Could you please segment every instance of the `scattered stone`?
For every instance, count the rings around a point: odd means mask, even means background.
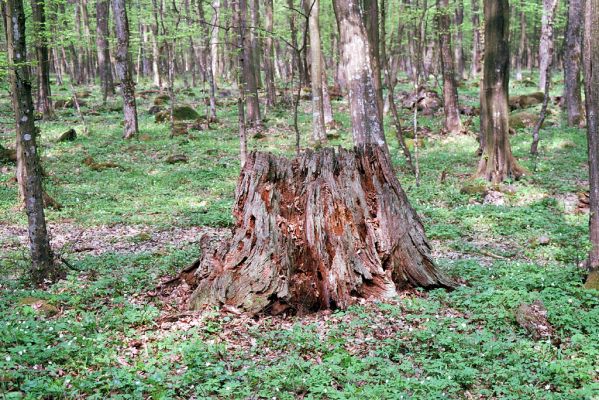
[[[167,94],[160,94],[154,99],[153,104],[159,106],[159,105],[163,105],[169,102],[170,100],[170,96]]]
[[[328,140],[335,140],[340,138],[341,136],[339,132],[335,129],[330,129],[332,130],[327,131],[326,136]]]
[[[89,90],[83,90],[75,93],[75,94],[78,99],[89,98],[91,95],[91,91]]]
[[[188,158],[186,155],[180,154],[176,154],[168,157],[167,156],[166,163],[171,164],[182,163],[186,163],[188,162]]]
[[[538,116],[534,114],[527,112],[519,112],[510,115],[509,119],[509,123],[510,127],[517,130],[519,129],[530,128],[534,127],[537,122]]]
[[[75,129],[71,128],[62,134],[61,135],[58,139],[58,143],[59,142],[73,141],[76,140],[77,136]]]
[[[533,303],[529,304],[522,303],[515,312],[516,320],[520,326],[527,330],[534,340],[550,339],[552,343],[556,345],[560,343],[560,339],[555,336],[555,331],[553,327],[547,319],[547,310],[542,301],[536,299]]]
[[[50,317],[58,314],[60,311],[57,307],[51,304],[45,300],[33,297],[23,297],[19,302],[19,306],[29,306],[36,312],[45,316]]]
[[[460,108],[460,113],[461,115],[470,116],[476,116],[480,115],[480,110],[478,107],[474,106],[465,105],[461,105]]]
[[[506,202],[505,199],[505,195],[502,193],[498,191],[494,190],[488,190],[485,195],[484,199],[483,200],[483,204],[499,206],[504,206]]]
[[[163,109],[162,107],[157,105],[153,105],[148,111],[148,114],[153,115],[157,114],[163,111]]]
[[[124,170],[124,168],[118,164],[111,162],[98,163],[94,161],[94,160],[91,156],[87,156],[82,162],[84,164],[88,166],[91,170],[96,171],[102,171],[107,169],[118,168],[122,170]]]
[[[550,244],[551,240],[548,236],[544,235],[543,235],[538,238],[537,237],[537,241],[538,245],[542,246],[546,246]]]
[[[266,135],[261,131],[263,130],[258,130],[254,133],[253,138],[256,139],[262,139],[266,138]]]
[[[416,144],[420,149],[426,148],[426,144],[423,138],[418,138],[417,140],[410,138],[408,138],[405,140],[406,144],[410,150],[413,150]]]
[[[171,131],[171,136],[175,137],[178,136],[184,136],[188,134],[187,124],[176,123]]]

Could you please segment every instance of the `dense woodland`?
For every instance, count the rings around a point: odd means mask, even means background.
[[[8,398],[199,398],[280,399],[521,398],[589,399],[599,397],[599,0],[11,0],[1,0],[0,26],[0,259],[0,396]]]

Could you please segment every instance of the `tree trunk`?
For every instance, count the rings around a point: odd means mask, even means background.
[[[437,28],[440,54],[441,66],[443,77],[443,90],[444,112],[445,117],[444,122],[444,128],[446,132],[452,134],[459,133],[462,128],[460,117],[458,99],[458,95],[454,69],[454,61],[452,55],[451,35],[450,31],[449,0],[437,0]]]
[[[539,46],[539,68],[540,72],[539,81],[539,86],[540,90],[544,90],[545,85],[545,81],[550,73],[550,65],[552,60],[554,47],[553,28],[555,15],[558,3],[558,0],[543,0],[543,12],[541,32],[541,36]]]
[[[15,116],[19,167],[23,171],[25,203],[28,220],[28,228],[31,258],[31,276],[33,283],[42,284],[47,280],[54,280],[60,276],[59,270],[54,263],[48,237],[44,213],[42,183],[36,141],[37,132],[34,122],[34,112],[27,56],[25,28],[25,15],[22,0],[7,0],[5,6],[7,26],[6,27],[8,62],[12,67],[9,71],[13,108]]]
[[[266,32],[264,54],[264,65],[266,86],[267,104],[269,107],[273,107],[276,103],[276,92],[274,76],[275,74],[274,59],[273,30],[274,26],[273,11],[273,0],[264,0],[265,6],[265,28]]]
[[[355,2],[347,2],[336,0],[333,3],[340,35],[339,41],[342,67],[345,71],[349,95],[349,103],[353,134],[354,144],[360,146],[367,144],[373,144],[386,148],[383,125],[379,108],[376,89],[368,38],[358,6]]]
[[[113,10],[117,42],[116,63],[116,70],[120,83],[123,99],[124,125],[124,129],[123,138],[127,139],[131,138],[138,133],[138,125],[135,94],[135,88],[131,71],[129,53],[129,27],[127,14],[125,0],[113,0]]]
[[[345,308],[361,299],[383,299],[395,296],[398,290],[416,286],[428,288],[453,286],[453,282],[437,270],[430,257],[430,249],[425,239],[423,227],[389,165],[385,151],[376,145],[355,151],[325,149],[316,153],[309,151],[292,160],[265,153],[251,153],[242,171],[237,190],[234,213],[237,225],[229,241],[202,239],[202,252],[192,284],[198,284],[191,298],[191,306],[197,309],[209,304],[233,306],[250,313],[276,313],[286,310],[299,313],[331,308]]]
[[[108,39],[109,33],[109,15],[110,9],[108,0],[98,0],[96,4],[96,17],[97,21],[96,34],[96,38],[98,65],[99,72],[102,89],[102,95],[103,101],[105,104],[107,97],[108,97],[114,94],[114,86],[111,68],[111,64]]]
[[[568,126],[578,126],[583,118],[582,109],[581,86],[581,56],[583,9],[584,0],[570,0],[568,7],[568,18],[565,41],[564,72],[564,93],[565,105],[567,112]]]
[[[202,308],[207,305],[226,305],[254,314],[258,313],[305,312],[331,308],[345,308],[361,299],[383,299],[396,295],[397,291],[408,287],[452,287],[454,283],[437,270],[432,260],[421,222],[409,203],[391,166],[376,103],[368,40],[358,5],[352,2],[334,1],[334,5],[339,27],[343,61],[350,87],[350,105],[356,147],[355,151],[326,149],[315,153],[308,151],[291,160],[270,154],[253,152],[247,158],[238,182],[234,212],[236,223],[232,239],[225,241],[202,238],[202,257],[182,276],[195,288],[190,303],[193,308]]]
[[[311,0],[312,4],[312,8],[307,10],[310,12],[309,17],[309,33],[310,41],[311,63],[312,108],[313,123],[312,136],[312,140],[318,147],[327,141],[326,134],[324,117],[323,98],[323,85],[322,78],[323,70],[321,48],[320,30],[319,23],[319,0]]]
[[[463,47],[463,31],[464,9],[464,0],[457,0],[455,8],[455,25],[456,29],[455,38],[455,46],[453,46],[456,77],[461,80],[466,79],[465,64],[464,54]]]
[[[261,73],[261,65],[260,63],[262,50],[260,34],[259,35],[260,27],[260,21],[259,0],[249,0],[249,7],[251,24],[251,29],[249,29],[250,43],[252,48],[251,53],[252,57],[251,61],[253,65],[253,69],[255,76],[256,87],[261,89],[263,87]]]
[[[364,13],[364,24],[367,34],[369,45],[373,76],[374,87],[376,92],[377,105],[379,114],[379,118],[383,119],[383,110],[384,106],[383,101],[383,93],[381,75],[379,25],[379,21],[378,0],[362,0]]]
[[[517,48],[516,61],[516,80],[521,81],[522,79],[522,67],[526,50],[527,39],[526,32],[526,18],[524,8],[524,0],[521,0],[520,5],[520,35],[519,44]]]
[[[587,279],[587,286],[597,289],[599,281],[599,0],[586,0],[584,16],[583,63],[585,87],[585,94],[589,159],[590,207],[590,239],[592,247],[589,256],[591,273]]]
[[[50,75],[50,63],[48,47],[48,31],[46,21],[45,4],[43,0],[31,0],[33,21],[35,29],[35,40],[36,56],[38,64],[36,69],[37,71],[38,93],[37,110],[42,113],[44,119],[50,119],[54,116],[51,98]]]
[[[257,88],[256,75],[251,36],[248,31],[247,26],[248,19],[247,16],[247,0],[238,0],[237,6],[239,15],[238,19],[242,30],[243,44],[241,52],[243,53],[243,61],[241,65],[244,84],[244,94],[247,114],[246,122],[251,126],[257,127],[261,126],[261,121],[259,101]]]
[[[473,36],[472,62],[471,67],[471,77],[477,77],[481,70],[481,65],[482,47],[481,40],[480,19],[480,15],[479,0],[472,0],[472,14]]]
[[[517,163],[512,154],[509,139],[509,110],[508,106],[509,86],[509,66],[510,62],[509,47],[509,0],[504,0],[484,1],[485,29],[484,46],[485,44],[484,66],[481,100],[481,132],[484,137],[483,154],[479,164],[477,175],[493,183],[499,183],[508,178],[518,178],[523,174],[523,170]]]

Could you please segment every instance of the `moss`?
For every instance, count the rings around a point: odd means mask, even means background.
[[[510,128],[517,129],[532,128],[537,121],[537,117],[535,114],[527,112],[519,112],[510,115],[509,120]]]
[[[592,271],[588,276],[585,284],[585,288],[587,289],[591,289],[599,291],[599,271]]]

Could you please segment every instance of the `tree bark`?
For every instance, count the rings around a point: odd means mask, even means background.
[[[96,38],[98,65],[99,72],[102,89],[102,93],[103,103],[106,103],[106,99],[110,96],[114,94],[114,86],[111,68],[111,63],[108,39],[109,33],[109,15],[110,9],[108,0],[98,0],[96,4],[96,17],[97,21],[96,34]]]
[[[517,48],[516,61],[516,80],[521,81],[522,79],[522,65],[523,65],[526,52],[527,45],[526,26],[526,17],[524,9],[524,0],[521,0],[520,5],[520,35],[519,44]]]
[[[581,91],[581,57],[583,10],[584,0],[570,0],[568,4],[568,18],[565,41],[564,70],[564,93],[565,105],[567,112],[567,120],[569,126],[578,126],[583,118]]]
[[[472,0],[472,14],[473,36],[472,62],[471,67],[471,77],[477,77],[481,70],[482,45],[481,42],[480,15],[479,0]]]
[[[324,117],[323,98],[323,84],[322,79],[323,71],[319,19],[319,0],[310,0],[312,8],[308,8],[309,14],[309,32],[310,42],[311,66],[312,106],[313,126],[312,133],[312,140],[318,147],[327,141]]]
[[[452,134],[459,133],[462,128],[459,111],[458,96],[454,67],[454,62],[452,54],[451,34],[450,31],[449,0],[437,0],[437,30],[439,45],[440,57],[443,80],[444,122],[444,128],[446,132]]]
[[[558,3],[558,0],[543,0],[543,13],[541,31],[541,36],[539,46],[539,68],[540,72],[539,81],[539,86],[540,90],[544,90],[547,77],[551,72],[549,68],[552,60],[554,47],[554,37],[553,39],[554,21],[555,15]]]
[[[479,164],[477,175],[493,183],[499,183],[509,178],[515,179],[523,175],[523,170],[518,164],[512,154],[509,139],[509,109],[508,105],[509,89],[509,67],[510,63],[509,40],[509,0],[504,0],[484,1],[485,29],[484,42],[485,46],[484,65],[481,99],[481,132],[484,137],[484,144],[482,157]]]
[[[6,29],[8,57],[8,62],[10,66],[9,75],[12,97],[12,103],[15,116],[19,167],[23,172],[20,178],[24,180],[25,205],[28,218],[28,230],[32,263],[30,273],[32,281],[37,284],[42,284],[49,280],[54,280],[60,276],[60,272],[54,262],[47,232],[44,211],[41,175],[36,142],[37,132],[34,122],[34,111],[27,55],[25,28],[25,15],[22,0],[7,0],[5,6],[7,24]]]
[[[464,9],[464,0],[456,0],[455,11],[455,26],[456,30],[455,37],[455,46],[453,46],[454,54],[454,58],[456,77],[461,80],[466,79],[465,64],[464,54],[463,47],[463,31]]]
[[[252,38],[248,31],[247,26],[248,19],[247,16],[247,0],[238,0],[237,8],[238,18],[242,31],[243,45],[240,51],[243,53],[243,61],[240,66],[242,69],[244,93],[246,108],[246,121],[250,126],[259,127],[262,125],[257,87],[255,67],[252,42]]]
[[[383,110],[384,106],[383,101],[383,93],[381,72],[380,53],[379,22],[379,17],[378,0],[362,0],[363,4],[364,24],[366,30],[369,43],[370,54],[373,74],[373,80],[377,98],[377,105],[380,119],[383,119]]]
[[[129,139],[138,133],[138,124],[135,94],[135,86],[132,77],[129,54],[129,26],[126,8],[125,0],[112,0],[114,19],[117,42],[116,63],[116,70],[120,83],[123,99],[124,127],[123,138]]]
[[[33,19],[35,32],[35,43],[37,63],[37,78],[38,86],[37,107],[38,111],[42,113],[44,119],[49,119],[54,116],[51,98],[50,73],[50,63],[48,47],[48,30],[46,24],[46,19],[45,4],[43,0],[32,0],[31,2]]]
[[[592,245],[589,257],[591,273],[586,281],[588,286],[594,285],[596,289],[599,278],[599,151],[599,0],[586,0],[584,16],[584,33],[582,58],[584,66],[585,95],[589,160],[590,206],[590,240]]]
[[[274,27],[273,10],[273,0],[264,0],[265,8],[265,25],[266,35],[264,43],[264,65],[266,86],[267,104],[269,107],[273,107],[276,103],[276,91],[274,75],[275,75],[274,58],[273,31]]]
[[[191,298],[191,308],[201,308],[208,304],[227,305],[250,313],[307,312],[331,308],[346,308],[359,298],[382,299],[395,296],[398,290],[416,286],[428,288],[453,286],[453,282],[437,270],[430,257],[430,249],[425,239],[423,227],[389,165],[385,151],[377,145],[354,151],[326,149],[316,153],[309,151],[292,160],[265,153],[251,153],[242,171],[237,189],[234,213],[237,225],[229,241],[202,239],[202,257],[196,265],[197,269],[190,283],[197,286]]]
[[[361,14],[357,3],[334,0],[333,5],[337,20],[340,37],[339,41],[342,67],[345,71],[349,95],[349,102],[352,125],[354,144],[358,147],[369,144],[387,148],[384,135],[384,130],[378,103],[377,95],[368,38]]]

